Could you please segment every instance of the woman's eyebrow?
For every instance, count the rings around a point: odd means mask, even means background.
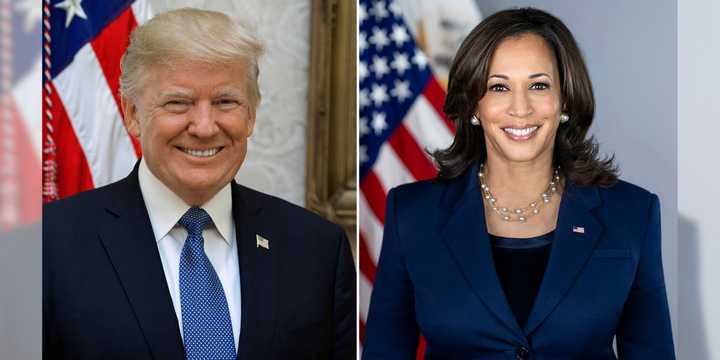
[[[549,74],[545,73],[535,73],[528,76],[529,79],[533,79],[538,77],[545,76],[551,78],[552,78]],[[501,74],[493,74],[488,77],[490,78],[500,78],[505,80],[509,80],[509,78],[507,75]]]
[[[493,74],[488,77],[490,78],[499,78],[507,80],[509,80],[509,77],[507,75],[499,74]]]
[[[539,77],[544,76],[545,76],[549,78],[552,78],[549,74],[545,73],[534,73],[536,74],[532,74],[527,78],[532,79]]]

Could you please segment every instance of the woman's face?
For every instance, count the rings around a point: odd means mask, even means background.
[[[477,114],[483,128],[489,159],[518,163],[523,162],[552,161],[553,148],[561,110],[561,98],[559,77],[556,59],[551,49],[542,38],[534,34],[526,34],[505,39],[499,44],[491,60],[485,94],[478,103]]]

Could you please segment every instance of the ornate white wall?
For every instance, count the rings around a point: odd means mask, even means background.
[[[248,155],[236,178],[239,183],[261,191],[281,197],[299,205],[305,205],[305,171],[308,77],[309,63],[310,1],[284,0],[214,0],[210,1],[196,0],[149,0],[155,13],[181,7],[194,7],[224,12],[240,20],[254,29],[265,46],[266,52],[260,64],[260,85],[263,99],[258,109],[255,131],[249,142]]]

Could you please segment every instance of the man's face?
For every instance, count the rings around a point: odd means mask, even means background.
[[[254,104],[249,102],[246,72],[248,67],[243,63],[227,64],[211,64],[188,61],[178,61],[169,66],[154,65],[147,68],[147,76],[134,99],[123,99],[126,124],[130,133],[140,140],[144,159],[152,173],[174,192],[190,205],[202,205],[233,179],[245,158],[248,138],[252,133],[255,120]]]

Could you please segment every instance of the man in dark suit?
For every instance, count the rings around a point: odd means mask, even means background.
[[[242,164],[255,121],[255,110],[260,100],[257,62],[263,48],[250,32],[221,13],[184,9],[161,14],[135,30],[121,65],[121,95],[127,130],[140,141],[143,156],[127,179],[47,205],[44,210],[43,237],[43,314],[45,358],[59,359],[347,359],[355,357],[355,271],[347,240],[342,229],[295,205],[239,185],[232,180]]]

